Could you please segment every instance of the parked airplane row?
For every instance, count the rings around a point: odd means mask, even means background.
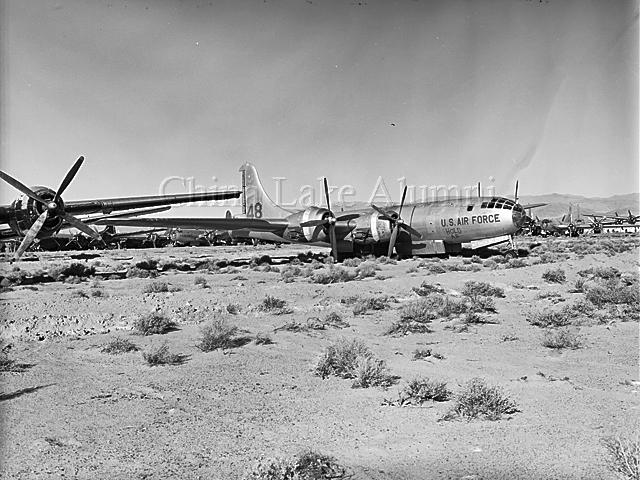
[[[9,205],[0,206],[0,222],[10,227],[0,231],[0,238],[18,237],[22,240],[14,256],[17,260],[36,238],[49,238],[65,228],[76,228],[94,241],[101,243],[142,236],[155,243],[159,233],[166,230],[173,242],[193,243],[197,241],[223,239],[229,241],[239,238],[280,243],[296,243],[329,246],[335,259],[353,255],[371,254],[426,255],[451,253],[503,244],[508,244],[513,252],[513,236],[524,228],[535,234],[538,229],[553,234],[575,234],[586,226],[574,224],[572,212],[559,219],[532,219],[530,210],[546,204],[520,205],[518,197],[518,181],[513,199],[498,197],[457,198],[440,201],[405,204],[407,188],[403,191],[400,203],[389,207],[370,206],[336,212],[332,211],[327,180],[323,180],[326,205],[293,210],[277,205],[265,192],[255,167],[248,162],[241,167],[242,191],[118,198],[65,202],[60,197],[81,167],[84,157],[79,157],[56,191],[43,187],[27,187],[6,173],[0,171],[0,177],[25,195]],[[141,217],[168,209],[171,204],[237,198],[242,195],[243,213],[234,217],[229,211],[224,218]],[[607,221],[626,221],[634,223],[639,219],[629,211],[629,217],[589,215],[592,230]],[[145,228],[137,232],[115,233],[115,226]],[[108,226],[99,234],[89,224]],[[70,236],[69,245],[78,240]],[[74,215],[85,215],[81,220]]]

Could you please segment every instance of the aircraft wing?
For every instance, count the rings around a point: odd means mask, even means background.
[[[288,222],[279,219],[275,220],[245,218],[177,218],[124,218],[106,219],[95,222],[96,224],[105,225],[162,228],[177,228],[211,230],[238,230],[243,229],[251,231],[278,232],[284,231],[289,225]]]

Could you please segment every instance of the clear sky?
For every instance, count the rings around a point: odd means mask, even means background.
[[[300,186],[327,175],[333,185],[352,184],[360,200],[366,200],[381,174],[393,195],[399,196],[398,176],[420,185],[468,185],[494,177],[498,193],[511,195],[516,177],[523,195],[555,192],[602,196],[638,191],[638,7],[637,1],[531,0],[482,1],[368,0],[136,1],[0,0],[1,56],[0,166],[29,185],[42,184],[55,188],[75,159],[83,154],[87,161],[64,197],[71,199],[157,193],[162,180],[172,176],[195,177],[195,183],[206,186],[239,183],[238,167],[246,160],[256,164],[269,192],[275,191],[272,175],[285,177],[284,200],[294,199]],[[15,193],[2,185],[2,202],[13,200]],[[182,191],[175,182],[171,191]]]

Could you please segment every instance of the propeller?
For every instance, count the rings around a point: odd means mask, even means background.
[[[477,189],[478,194],[478,198],[481,198],[481,182],[478,182]]]
[[[514,196],[514,200],[516,204],[517,204],[519,200],[518,193],[519,182],[520,181],[516,180]]]
[[[337,222],[347,222],[359,217],[359,214],[347,214],[336,217],[331,209],[328,183],[326,177],[324,179],[324,186],[325,196],[328,212],[322,219],[312,220],[307,221],[300,224],[301,227],[313,227],[322,226],[328,229],[332,251],[332,255],[335,261],[338,259],[337,237],[335,232]]]
[[[16,179],[12,177],[4,172],[0,171],[0,178],[33,200],[44,206],[44,210],[30,228],[23,239],[14,256],[14,260],[18,260],[32,243],[39,233],[44,224],[49,217],[56,216],[61,217],[74,227],[97,240],[101,239],[100,235],[80,220],[64,211],[64,205],[61,201],[61,195],[69,185],[79,170],[84,160],[84,156],[80,156],[65,176],[58,189],[52,201],[48,201],[42,198],[29,188]]]
[[[393,250],[395,246],[400,229],[403,229],[419,239],[422,238],[422,234],[406,223],[404,221],[401,217],[401,213],[404,205],[407,190],[407,186],[405,184],[398,213],[385,211],[375,205],[371,205],[373,209],[377,211],[382,219],[390,221],[392,226],[392,232],[389,245],[388,254],[389,258],[393,254]]]

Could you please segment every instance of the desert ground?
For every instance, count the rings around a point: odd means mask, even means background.
[[[514,260],[495,255],[390,260],[385,257],[335,266],[326,264],[327,249],[284,246],[203,247],[29,254],[22,262],[0,264],[3,354],[0,393],[2,424],[1,478],[22,479],[67,478],[94,479],[241,479],[262,459],[291,458],[307,450],[330,456],[343,468],[340,479],[616,479],[604,441],[608,438],[633,438],[639,429],[638,392],[638,237],[603,237],[520,239],[521,257]],[[385,380],[365,388],[348,375],[318,375],[318,364],[327,348],[344,339],[364,342]],[[516,406],[496,419],[451,415],[469,381],[476,378],[496,388]],[[445,401],[417,401],[407,396],[407,385],[416,378],[444,382],[450,394]],[[226,325],[230,339],[223,348],[204,348],[203,339],[209,325]],[[152,314],[171,325],[164,334],[141,334],[140,321]],[[468,294],[470,281],[489,283],[499,294],[479,299]],[[164,344],[173,355],[168,364],[150,365],[144,357]],[[103,350],[116,339],[133,343],[139,350],[112,355]],[[449,315],[436,305],[465,305]],[[415,305],[434,310],[416,312]]]

